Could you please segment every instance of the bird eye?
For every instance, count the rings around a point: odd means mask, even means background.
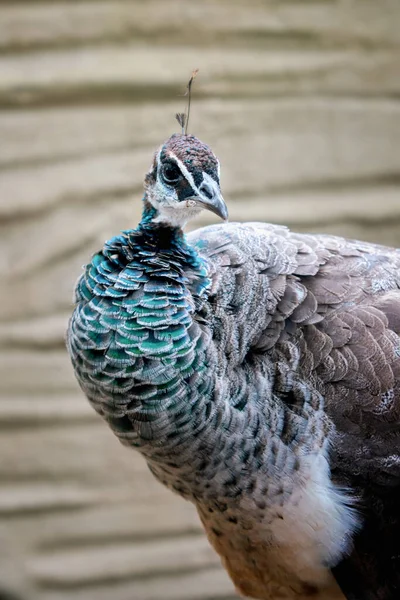
[[[181,177],[181,173],[179,169],[175,164],[171,163],[167,163],[163,165],[162,170],[162,177],[164,181],[168,184],[174,184],[178,182]]]

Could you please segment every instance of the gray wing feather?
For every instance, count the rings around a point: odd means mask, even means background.
[[[317,236],[294,234],[282,227],[260,224],[233,224],[213,226],[190,233],[190,240],[208,260],[212,282],[211,298],[223,333],[221,342],[226,349],[234,349],[232,365],[244,360],[248,352],[262,353],[276,365],[278,381],[284,382],[290,372],[316,389],[325,399],[325,410],[333,424],[331,456],[332,477],[337,483],[351,487],[359,498],[365,524],[355,539],[353,552],[333,570],[348,600],[394,600],[400,596],[400,250],[325,235]]]

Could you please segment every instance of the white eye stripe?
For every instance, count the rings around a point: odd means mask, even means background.
[[[157,173],[159,171],[160,161],[160,159],[162,151],[163,148],[161,147],[158,152],[156,158]]]
[[[200,192],[194,181],[193,177],[183,163],[174,153],[170,151],[168,154],[176,163],[180,170],[182,174],[195,192],[200,196]]]
[[[217,169],[218,179],[220,182],[220,163],[218,159],[217,160]]]

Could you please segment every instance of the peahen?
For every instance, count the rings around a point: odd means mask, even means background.
[[[158,150],[145,180],[144,208],[140,225],[109,240],[86,267],[76,286],[76,306],[69,324],[68,347],[78,382],[93,406],[124,444],[141,452],[157,480],[195,504],[212,546],[216,549],[240,594],[257,599],[327,597],[333,572],[348,600],[394,600],[400,597],[400,250],[324,235],[301,235],[282,227],[261,223],[229,223],[205,227],[185,236],[181,228],[204,208],[226,220],[227,210],[220,191],[220,165],[212,150],[195,136],[174,133]]]

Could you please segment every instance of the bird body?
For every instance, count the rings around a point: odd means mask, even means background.
[[[283,227],[259,223],[213,225],[184,236],[181,227],[204,207],[224,217],[228,216],[219,189],[219,163],[211,150],[191,135],[172,136],[158,151],[146,179],[143,218],[138,227],[111,239],[91,260],[77,284],[75,310],[69,325],[68,346],[78,381],[94,407],[123,443],[140,451],[159,481],[195,504],[209,538],[239,590],[243,595],[261,600],[312,597],[329,589],[332,568],[348,598],[360,600],[390,600],[400,597],[400,473],[400,250],[334,237],[295,234]],[[387,550],[375,546],[386,543]]]

